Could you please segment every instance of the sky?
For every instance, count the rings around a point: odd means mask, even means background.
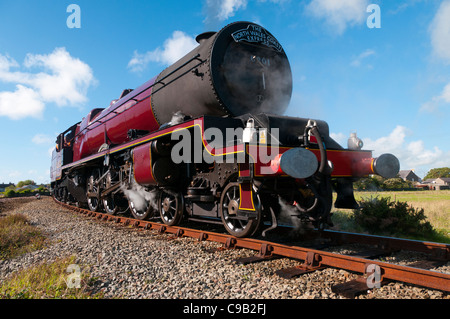
[[[450,0],[302,0],[201,0],[195,1],[167,0],[163,1],[143,0],[122,1],[116,0],[0,0],[0,184],[30,179],[38,183],[48,183],[51,154],[57,134],[81,120],[93,108],[106,107],[127,88],[135,88],[153,77],[195,47],[195,36],[206,31],[217,31],[233,21],[249,21],[260,24],[275,36],[284,48],[291,65],[293,76],[293,94],[285,115],[323,120],[328,123],[332,137],[345,147],[350,133],[355,132],[364,142],[363,149],[372,150],[375,157],[383,153],[392,153],[399,158],[402,170],[413,169],[420,178],[433,168],[450,167]]]

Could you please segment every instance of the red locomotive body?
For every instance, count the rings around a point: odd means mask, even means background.
[[[360,142],[346,150],[329,136],[328,124],[324,121],[282,116],[290,100],[292,88],[292,77],[289,63],[282,47],[270,33],[260,26],[249,22],[237,22],[227,26],[217,33],[209,32],[197,36],[199,46],[160,74],[134,90],[124,90],[121,96],[104,109],[94,109],[81,121],[59,135],[52,159],[51,178],[54,196],[59,200],[88,206],[93,211],[102,209],[111,214],[130,212],[137,219],[159,218],[168,225],[178,224],[185,219],[212,222],[220,221],[231,234],[242,237],[255,235],[267,223],[271,224],[263,233],[276,227],[283,207],[291,207],[290,215],[304,222],[311,222],[318,228],[331,223],[332,188],[337,192],[336,207],[355,208],[357,204],[353,196],[352,181],[372,173],[388,177],[398,174],[399,162],[392,154],[385,154],[374,160],[370,151],[361,150]]]
[[[112,145],[120,145],[130,140],[128,133],[129,127],[139,131],[152,132],[158,130],[159,126],[151,110],[151,89],[156,79],[152,79],[140,87],[133,91],[125,90],[119,100],[112,101],[109,107],[105,109],[98,108],[93,110],[82,120],[75,133],[75,138],[73,144],[73,161],[77,161],[98,152],[102,146],[109,148]]]

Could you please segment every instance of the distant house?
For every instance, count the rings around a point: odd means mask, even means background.
[[[26,185],[21,187],[17,190],[26,190],[24,189],[34,190],[38,188],[38,186],[34,185]]]
[[[7,187],[12,186],[16,186],[12,183],[8,183],[10,184],[0,184],[0,192],[4,192]]]
[[[437,184],[450,186],[450,178],[447,178],[441,177],[436,179],[435,178],[436,184]]]
[[[439,190],[450,189],[450,178],[445,178],[441,177],[439,178],[431,179],[427,179],[424,181],[423,182],[424,185],[428,186],[429,189],[434,190]]]
[[[435,184],[437,188],[436,189],[444,190],[445,189],[450,189],[450,178],[446,178],[440,177],[435,179]]]
[[[415,174],[413,170],[402,170],[400,171],[399,172],[399,177],[406,181],[417,182],[415,183],[420,182],[423,180]]]

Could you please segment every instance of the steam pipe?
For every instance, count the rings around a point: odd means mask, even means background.
[[[319,147],[321,159],[319,168],[318,172],[321,174],[326,174],[325,170],[327,165],[327,153],[325,147],[325,146],[321,137],[318,129],[317,126],[313,126],[310,131],[317,140],[317,143]]]

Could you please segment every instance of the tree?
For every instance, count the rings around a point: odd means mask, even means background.
[[[35,185],[36,183],[32,180],[27,180],[23,181],[19,181],[16,187],[19,188],[26,185]]]
[[[11,189],[9,189],[5,191],[4,194],[5,197],[14,197],[16,194],[15,190]]]
[[[429,179],[433,179],[442,177],[443,178],[449,178],[450,176],[450,168],[448,167],[444,167],[442,168],[434,168],[429,171],[424,178],[424,180]]]
[[[386,235],[396,235],[400,234],[417,237],[424,236],[429,236],[433,234],[434,230],[430,222],[428,221],[423,208],[415,208],[406,202],[396,201],[391,202],[390,197],[377,197],[364,200],[360,201],[360,208],[353,211],[356,223],[371,233]]]
[[[16,187],[13,185],[11,185],[5,188],[5,192],[9,190],[11,190],[15,191]]]
[[[377,175],[372,175],[372,176],[358,180],[358,181],[354,182],[354,189],[359,190],[374,191],[402,189],[406,189],[414,187],[413,183],[409,181],[405,181],[398,176],[394,178],[387,179]]]
[[[381,180],[374,176],[370,176],[372,177],[362,178],[358,180],[359,181],[354,182],[354,187],[357,191],[358,190],[377,191],[380,190],[384,179]]]
[[[408,181],[404,181],[404,180],[398,177],[394,178],[387,179],[385,180],[382,185],[385,190],[395,189],[399,189],[412,188],[413,186],[412,182]]]

